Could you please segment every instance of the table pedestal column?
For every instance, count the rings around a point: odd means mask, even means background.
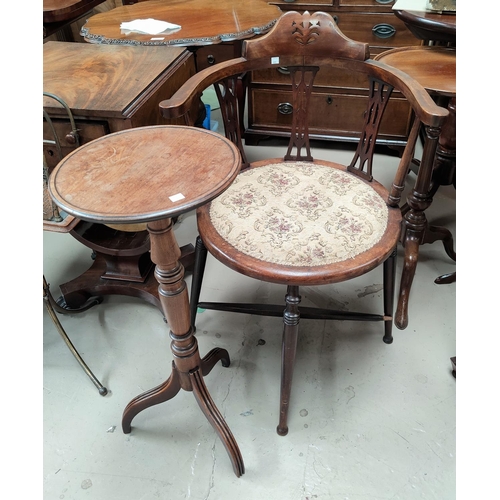
[[[428,234],[428,223],[425,213],[433,201],[430,192],[431,179],[440,130],[428,126],[425,130],[425,145],[415,185],[407,198],[407,204],[403,211],[403,220],[401,237],[400,241],[404,249],[404,262],[401,277],[399,296],[394,322],[398,329],[405,329],[408,324],[408,317],[409,297],[418,261],[419,249]]]
[[[131,421],[140,412],[149,407],[172,399],[182,389],[192,391],[200,408],[221,439],[229,455],[235,473],[239,478],[244,472],[243,460],[237,444],[222,415],[215,405],[202,378],[208,374],[220,359],[226,368],[230,363],[228,352],[224,349],[215,348],[201,360],[196,338],[193,334],[189,313],[189,302],[187,288],[184,278],[184,269],[179,260],[181,253],[173,232],[173,226],[171,218],[158,221],[150,222],[148,226],[151,244],[151,259],[156,264],[155,276],[159,284],[158,293],[165,317],[170,328],[171,348],[174,358],[171,375],[166,382],[134,398],[125,408],[122,420],[122,428],[125,433],[131,433]]]

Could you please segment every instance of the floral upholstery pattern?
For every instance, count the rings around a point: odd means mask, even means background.
[[[280,162],[246,170],[240,173],[228,190],[211,202],[210,211],[211,222],[220,235],[240,252],[261,260],[282,265],[301,266],[318,266],[341,262],[360,254],[374,246],[382,237],[388,224],[388,209],[384,199],[365,182],[341,169],[308,162]]]

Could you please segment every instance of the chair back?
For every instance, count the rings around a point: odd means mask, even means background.
[[[364,115],[360,117],[360,128],[359,141],[348,170],[369,182],[373,177],[372,171],[375,148],[382,121],[395,95],[400,99],[405,97],[413,111],[413,123],[393,183],[387,203],[392,206],[398,205],[421,125],[425,126],[426,136],[420,178],[421,185],[427,182],[437,144],[438,135],[447,111],[437,106],[422,86],[403,72],[370,58],[368,44],[351,40],[340,31],[332,16],[325,12],[305,13],[290,11],[282,15],[271,30],[262,37],[246,40],[242,43],[242,56],[207,68],[195,75],[170,99],[159,104],[163,116],[170,118],[185,115],[187,123],[193,124],[194,118],[189,116],[189,107],[195,98],[200,98],[203,90],[209,86],[214,85],[220,104],[225,133],[239,148],[242,154],[244,165],[248,165],[242,142],[243,115],[241,94],[245,79],[251,71],[282,68],[289,77],[289,84],[292,90],[290,111],[293,115],[288,149],[284,157],[284,161],[313,161],[310,146],[309,121],[312,113],[311,102],[316,76],[325,68],[334,69],[337,75],[341,76],[356,74],[356,81],[360,83],[359,94],[367,97]]]

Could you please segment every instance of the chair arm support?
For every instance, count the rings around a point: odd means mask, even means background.
[[[380,72],[381,79],[392,85],[404,95],[410,104],[419,120],[425,125],[435,128],[441,128],[445,120],[449,113],[448,110],[436,104],[427,91],[420,83],[402,71],[391,66],[390,67],[379,61],[371,60],[365,62],[374,67],[375,73]],[[386,71],[387,67],[391,71]]]
[[[207,68],[194,75],[185,82],[170,99],[164,100],[159,103],[160,111],[164,118],[177,118],[182,116],[189,112],[194,100],[200,97],[203,91],[211,85],[228,76],[236,74],[240,71],[238,62],[241,62],[241,72],[245,71],[246,58],[237,58],[222,62]]]

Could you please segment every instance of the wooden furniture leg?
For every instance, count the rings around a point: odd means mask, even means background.
[[[432,226],[428,225],[423,212],[418,215],[418,219],[415,219],[409,223],[415,225],[414,229],[407,229],[403,244],[405,248],[405,258],[401,281],[399,300],[396,314],[395,323],[398,328],[403,329],[407,327],[408,323],[408,309],[409,295],[416,269],[418,258],[420,245],[441,240],[447,254],[452,260],[456,261],[456,256],[453,246],[453,237],[450,231],[444,227]],[[440,284],[451,283],[455,281],[455,272],[436,278],[435,283]],[[405,222],[410,222],[406,218]],[[416,224],[416,220],[421,221]]]
[[[298,330],[300,315],[298,307],[300,303],[301,299],[298,286],[288,286],[285,299],[286,305],[283,317],[283,332],[282,353],[281,376],[280,401],[280,410],[279,423],[277,427],[277,433],[284,437],[288,432],[288,427],[287,422],[291,390],[293,374],[297,348]]]
[[[438,142],[431,180],[430,191],[430,195],[432,198],[440,186],[445,185],[455,184],[456,164],[456,98],[454,97],[449,100],[447,107],[449,114],[443,126]],[[456,254],[454,248],[453,234],[446,228],[439,226],[427,225],[422,244],[433,243],[436,241],[442,241],[446,254],[454,261],[456,261]]]
[[[217,361],[222,360],[223,366],[229,366],[229,355],[225,349],[214,349],[202,360],[199,354],[197,341],[194,335],[189,315],[189,304],[187,286],[184,280],[184,269],[179,260],[181,253],[172,231],[173,227],[171,218],[148,223],[151,245],[151,259],[156,265],[154,274],[159,284],[158,291],[160,300],[166,320],[170,328],[171,348],[174,358],[172,372],[168,380],[159,386],[136,397],[126,406],[122,420],[122,428],[125,433],[131,432],[131,422],[138,413],[149,407],[173,398],[181,388],[187,391],[192,391],[200,408],[222,441],[229,455],[235,473],[239,478],[244,472],[243,460],[235,439],[221,414],[215,405],[204,383],[203,376],[211,370]]]
[[[456,160],[456,50],[451,47],[422,46],[390,49],[373,58],[395,67],[413,77],[426,89],[437,104],[448,109],[448,115],[443,123],[437,143],[432,145],[434,156],[426,155],[425,172],[422,172],[423,157],[421,162],[415,159],[411,160],[410,167],[417,166],[417,185],[409,196],[406,204],[402,208],[404,219],[401,242],[405,249],[405,260],[401,282],[400,294],[395,321],[397,327],[403,329],[408,325],[408,303],[410,290],[417,264],[419,245],[441,241],[448,256],[455,262],[456,258],[452,234],[448,229],[428,224],[424,214],[440,186],[453,184],[455,187]],[[436,283],[449,282],[455,278],[449,275],[435,279]],[[429,130],[424,130],[424,152],[429,138]],[[436,132],[432,132],[433,138]]]
[[[424,212],[430,205],[433,197],[440,185],[455,184],[456,152],[456,97],[449,99],[448,108],[449,113],[438,138],[431,171],[419,172],[415,188],[408,198],[404,213],[404,227],[402,237],[402,242],[405,249],[405,259],[401,281],[400,293],[395,322],[396,326],[401,329],[407,328],[408,320],[408,307],[409,295],[417,263],[420,245],[442,241],[446,253],[452,260],[456,262],[456,254],[454,248],[453,235],[447,228],[428,224]],[[438,277],[435,281],[437,284],[452,283],[456,278],[455,272]],[[431,132],[426,139],[435,134]]]
[[[195,325],[202,283],[208,252],[201,239],[198,235],[196,239],[194,266],[191,287],[190,310],[191,324],[195,332],[196,328]]]
[[[409,296],[417,264],[420,243],[419,238],[416,234],[411,235],[407,234],[404,244],[405,250],[405,257],[403,266],[397,310],[396,309],[395,322],[396,326],[400,329],[405,329],[408,324],[408,316]]]
[[[409,296],[417,264],[420,245],[424,243],[428,226],[425,211],[431,204],[430,188],[434,162],[440,130],[429,127],[425,131],[426,136],[425,140],[426,144],[414,188],[407,197],[407,209],[404,214],[401,238],[401,243],[405,250],[398,302],[395,317],[395,324],[400,329],[405,329],[408,324],[408,314]]]
[[[452,184],[455,185],[456,165],[456,97],[452,97],[445,106],[448,110],[449,114],[443,126],[439,140],[433,170],[433,174],[431,182],[431,191],[434,195],[439,186]]]
[[[384,262],[383,267],[384,293],[384,314],[386,318],[384,325],[384,334],[383,341],[387,344],[391,344],[393,341],[392,329],[393,323],[392,319],[394,311],[394,296],[396,273],[396,267],[397,249],[394,250],[390,257]]]
[[[448,185],[453,184],[456,188],[456,97],[452,97],[449,101],[447,108],[450,113],[443,127],[436,153],[436,158],[431,185],[431,190],[434,194],[441,185]],[[447,255],[454,261],[456,261],[456,255],[454,249],[453,235],[446,228],[431,226],[428,232],[440,235],[430,242],[442,239]],[[456,272],[441,275],[435,279],[435,284],[448,284],[456,281]]]

